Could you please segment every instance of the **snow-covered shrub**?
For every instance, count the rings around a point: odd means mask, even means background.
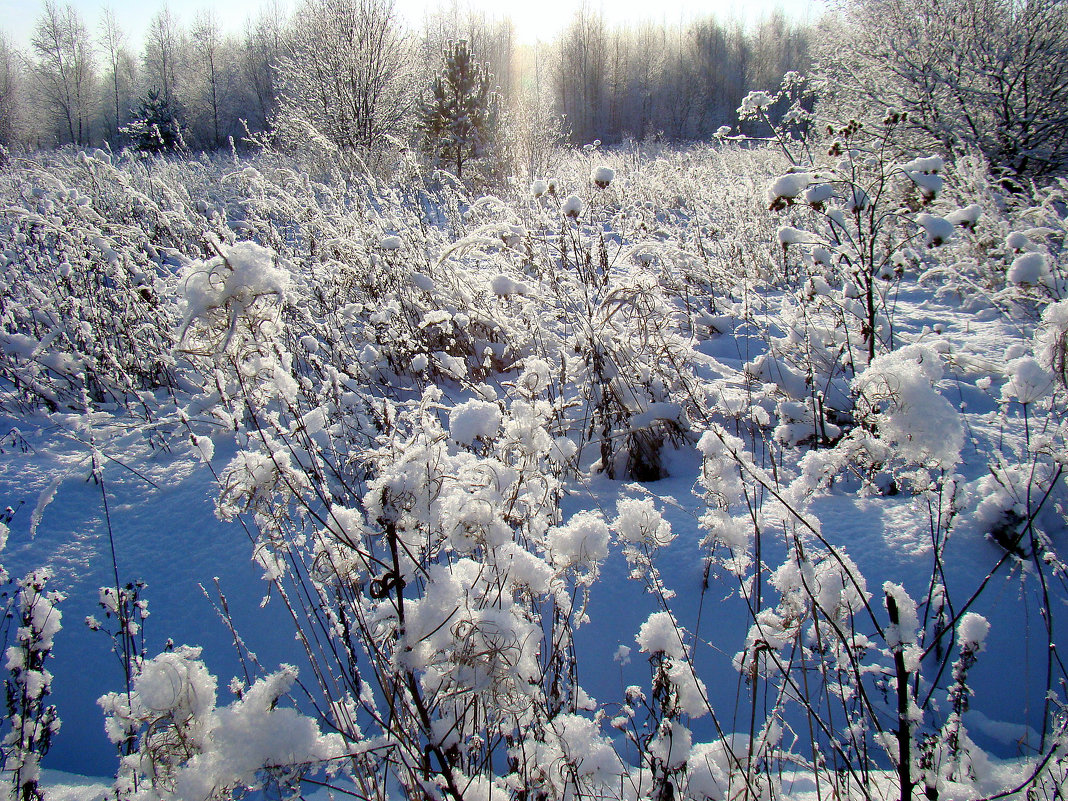
[[[48,703],[53,677],[46,665],[55,644],[54,639],[61,628],[62,614],[56,606],[65,599],[61,593],[44,589],[51,577],[48,570],[40,569],[31,572],[18,581],[11,614],[18,623],[14,642],[5,649],[5,666],[10,675],[5,681],[7,718],[0,744],[1,772],[9,776],[11,798],[21,801],[40,801],[41,759],[50,749],[53,738],[60,729],[61,722],[55,706]],[[6,539],[7,527],[3,526],[2,539]]]
[[[93,400],[136,407],[138,392],[169,386],[173,380],[170,324],[175,312],[170,286],[178,245],[184,249],[196,230],[179,193],[158,185],[145,174],[91,155],[62,153],[4,171],[0,176],[9,224],[0,233],[0,264],[5,296],[0,373],[4,380],[3,402],[11,409],[28,403],[50,409],[79,407],[83,387]]]
[[[943,376],[942,360],[937,352],[921,345],[911,345],[877,357],[852,383],[858,397],[857,417],[861,422],[873,426],[879,440],[892,447],[886,450],[914,463],[925,464],[932,460],[944,469],[950,469],[959,462],[964,439],[964,433],[959,414],[934,386]]]
[[[285,795],[298,791],[304,774],[329,768],[349,752],[339,734],[322,734],[317,722],[294,709],[277,705],[296,681],[297,671],[289,666],[257,680],[226,707],[217,706],[217,681],[200,660],[200,649],[182,646],[141,663],[130,692],[109,693],[98,701],[105,711],[107,736],[118,746],[132,738],[137,747],[123,758],[116,787],[119,796],[147,800],[199,801],[231,798],[234,791],[267,790]]]
[[[968,614],[992,595],[946,558],[951,530],[967,563],[992,557],[991,575],[1027,576],[1019,597],[1057,600],[1063,514],[1064,310],[1050,303],[1057,282],[1005,286],[1015,258],[1042,252],[1052,278],[1061,272],[1055,199],[1029,212],[959,188],[961,169],[938,158],[895,154],[880,164],[862,127],[845,125],[840,154],[789,168],[798,142],[784,137],[778,150],[729,142],[677,152],[635,146],[604,156],[627,178],[597,189],[590,152],[560,152],[536,174],[559,176],[526,194],[515,184],[477,198],[444,175],[425,176],[399,162],[396,185],[365,174],[308,171],[273,153],[216,163],[113,164],[91,195],[133,231],[139,224],[125,197],[143,193],[144,235],[159,257],[153,285],[163,332],[140,328],[142,353],[166,340],[167,394],[139,390],[139,423],[174,451],[206,464],[218,481],[217,515],[244,525],[273,600],[291,613],[305,660],[298,711],[283,700],[291,670],[231,687],[240,698],[227,706],[192,648],[145,659],[143,640],[115,640],[131,670],[126,690],[108,697],[110,735],[124,753],[125,785],[146,797],[229,796],[275,781],[286,794],[325,759],[342,769],[328,784],[364,797],[672,798],[779,797],[789,776],[807,775],[830,798],[927,783],[946,798],[983,780],[982,754],[953,713],[970,685],[968,661],[979,625]],[[644,604],[616,659],[648,662],[648,678],[595,701],[581,686],[605,576],[623,569]],[[876,601],[859,566],[872,557],[857,529],[868,525],[931,555],[931,574],[898,576]],[[943,331],[934,315],[967,286],[974,308],[990,300],[1024,332],[1004,353],[977,352],[1007,332],[991,315],[954,315]],[[16,367],[32,363],[47,318],[19,311],[3,318]],[[128,585],[103,598],[106,629],[136,630],[141,601]],[[701,501],[656,496],[657,483],[624,486],[608,478],[659,479],[670,469],[696,481]],[[107,408],[82,385],[51,374],[44,388],[80,408]],[[41,272],[14,285],[24,297],[69,302],[52,273]],[[1062,726],[1050,699],[1045,754],[1054,766]],[[584,211],[562,220],[560,201],[574,192]],[[76,172],[60,157],[54,168],[65,188]],[[720,685],[737,687],[734,703],[719,707]],[[709,655],[739,674],[725,683]],[[770,97],[754,96],[747,105],[759,116]],[[24,189],[11,179],[4,190],[21,203]],[[280,753],[285,729],[301,748]],[[165,699],[163,674],[180,678]]]

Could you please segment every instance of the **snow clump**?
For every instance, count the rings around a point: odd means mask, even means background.
[[[660,653],[674,659],[684,659],[686,655],[686,649],[682,641],[679,629],[671,613],[664,611],[652,613],[641,626],[635,639],[641,651],[650,654]]]
[[[205,262],[195,262],[182,271],[182,295],[185,327],[194,319],[206,316],[211,310],[233,305],[237,314],[261,296],[273,295],[282,300],[291,283],[290,273],[279,265],[277,254],[251,241],[241,241],[227,248],[217,257]]]
[[[858,415],[874,423],[879,439],[898,446],[898,453],[905,459],[919,464],[934,460],[947,467],[958,463],[965,436],[959,413],[933,386],[943,376],[943,367],[939,354],[930,347],[916,344],[879,356],[853,382],[853,389],[858,393]]]
[[[583,212],[584,206],[583,200],[578,196],[573,194],[568,197],[561,206],[561,214],[566,217],[577,218]]]
[[[951,238],[954,232],[954,223],[947,218],[924,213],[917,216],[916,223],[925,231],[925,243],[930,247],[936,247],[943,244]]]
[[[617,501],[618,516],[613,526],[625,542],[636,544],[647,544],[653,547],[662,547],[668,545],[675,537],[669,522],[663,518],[651,499],[624,499]]]
[[[1062,384],[1068,386],[1068,323],[1068,300],[1061,300],[1048,306],[1043,312],[1040,325],[1034,337],[1034,353],[1044,368],[1052,374],[1056,375]]]
[[[977,204],[973,203],[963,208],[957,210],[946,215],[946,219],[954,224],[963,228],[969,229],[974,227],[982,213],[982,208]]]
[[[602,165],[593,169],[591,173],[591,181],[598,187],[602,189],[606,188],[611,184],[615,177],[615,172],[612,168]]]
[[[563,525],[552,528],[548,535],[548,544],[553,563],[560,569],[576,566],[584,566],[591,571],[595,571],[600,562],[607,558],[611,531],[599,513],[584,511],[576,514]]]
[[[529,288],[525,283],[517,281],[503,274],[499,274],[492,278],[490,284],[493,294],[503,297],[507,297],[513,295],[525,295],[529,293]]]
[[[784,226],[778,230],[778,239],[780,243],[784,248],[790,245],[803,244],[812,242],[810,236],[807,232],[788,226]]]
[[[944,160],[941,156],[919,157],[900,166],[902,170],[921,190],[924,197],[929,200],[933,199],[941,190],[943,186],[943,178],[939,173],[943,171],[945,165]]]
[[[449,431],[452,438],[457,442],[464,445],[471,445],[476,439],[491,440],[498,432],[504,418],[498,404],[475,399],[458,405],[449,412]]]
[[[771,184],[766,192],[766,198],[772,210],[780,209],[793,203],[794,199],[803,193],[812,182],[815,177],[809,172],[792,172],[777,177]]]
[[[1034,246],[1030,239],[1025,233],[1018,231],[1013,231],[1008,234],[1005,240],[1005,246],[1010,250],[1018,252],[1030,251]]]
[[[750,91],[742,101],[737,111],[741,119],[743,119],[754,116],[761,110],[773,105],[777,101],[777,96],[765,91]]]
[[[960,620],[958,624],[957,635],[958,646],[963,650],[980,651],[985,648],[985,641],[990,629],[990,624],[986,618],[977,613],[967,612]]]
[[[1007,274],[1007,279],[1010,283],[1018,285],[1036,285],[1044,283],[1050,274],[1047,260],[1044,253],[1036,251],[1023,253],[1015,258]]]
[[[1007,372],[1008,380],[1002,389],[1002,400],[1007,402],[1015,399],[1022,404],[1028,404],[1042,399],[1052,390],[1053,380],[1049,372],[1035,359],[1029,356],[1025,356],[1013,360],[1008,366]]]

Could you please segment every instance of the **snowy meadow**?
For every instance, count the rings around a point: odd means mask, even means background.
[[[7,590],[3,771],[20,799],[50,794],[47,768],[99,778],[119,798],[192,800],[333,793],[332,797],[569,801],[576,799],[1062,798],[1068,773],[1068,690],[1064,663],[1068,365],[1067,183],[1061,178],[1025,186],[995,181],[981,156],[907,151],[894,140],[900,114],[815,135],[670,147],[655,144],[554,150],[543,175],[472,187],[402,151],[382,172],[328,166],[278,151],[182,158],[82,149],[12,155],[0,170],[0,498]],[[778,96],[753,92],[739,111],[758,119]]]

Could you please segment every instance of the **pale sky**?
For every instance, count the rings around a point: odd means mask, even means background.
[[[825,0],[747,0],[743,3],[726,0],[587,0],[587,6],[593,10],[601,9],[608,24],[632,24],[644,21],[673,24],[712,13],[725,20],[753,21],[780,9],[798,20],[815,20],[825,7]],[[510,16],[514,23],[519,40],[526,43],[550,39],[570,22],[582,0],[461,0],[461,6],[487,12],[488,16]],[[95,32],[103,9],[110,5],[115,11],[121,25],[133,43],[139,42],[150,20],[164,5],[164,0],[70,0],[91,31]],[[171,12],[186,26],[200,10],[213,9],[224,29],[240,31],[248,17],[255,16],[264,3],[259,0],[167,0]],[[0,0],[0,28],[17,46],[26,47],[43,4],[38,0]],[[443,5],[442,0],[396,0],[397,13],[414,25],[418,25],[428,11],[432,11]],[[297,0],[281,0],[282,7],[291,7]]]

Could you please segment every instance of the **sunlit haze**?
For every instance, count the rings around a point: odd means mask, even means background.
[[[795,20],[814,20],[825,6],[823,0],[749,0],[744,5],[731,2],[699,2],[695,0],[658,0],[654,4],[643,0],[616,0],[600,3],[587,2],[588,9],[601,11],[609,24],[634,24],[646,21],[671,24],[713,14],[723,19],[749,23],[780,9]],[[490,0],[470,0],[459,7],[486,13],[489,17],[509,17],[513,20],[518,39],[525,43],[549,40],[570,21],[580,4],[574,0],[533,0],[513,3]],[[71,0],[89,28],[95,30],[104,9],[109,6],[114,9],[123,29],[134,43],[140,40],[151,19],[165,4],[159,0]],[[168,6],[178,20],[187,25],[201,10],[213,10],[224,29],[231,31],[241,30],[246,19],[256,15],[267,0],[238,0],[228,3],[205,0],[170,0]],[[18,46],[27,47],[42,3],[23,0],[0,0],[0,27]],[[437,0],[397,0],[398,15],[416,27],[429,14],[445,5]],[[282,1],[283,7],[292,6],[295,0]]]

